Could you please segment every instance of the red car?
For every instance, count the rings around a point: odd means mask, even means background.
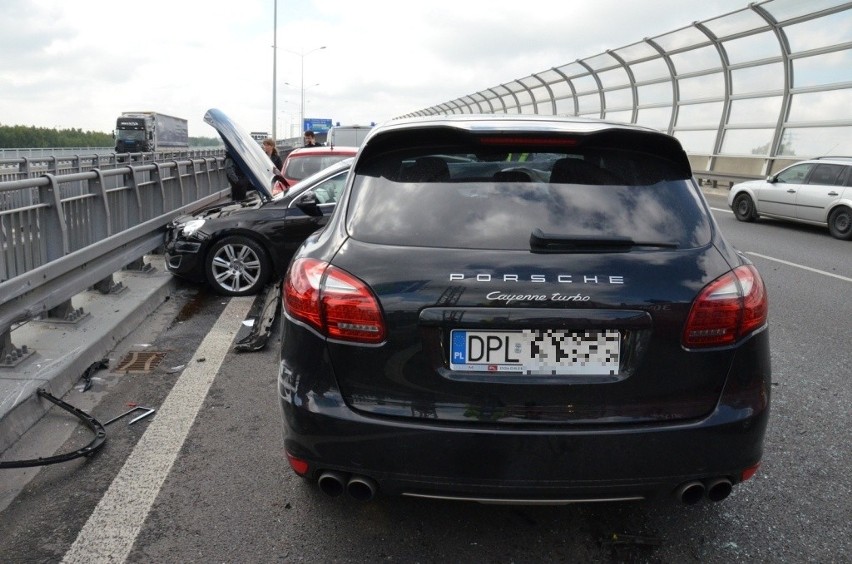
[[[331,147],[322,146],[318,147],[308,147],[296,149],[289,153],[283,163],[281,173],[285,180],[287,187],[292,186],[303,179],[340,161],[355,155],[358,149],[357,147],[337,146]]]

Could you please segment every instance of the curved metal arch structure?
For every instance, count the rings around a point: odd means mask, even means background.
[[[592,117],[643,125],[677,136],[687,151],[697,175],[702,172],[740,178],[768,175],[795,161],[822,155],[852,155],[852,3],[838,0],[767,0],[642,41],[496,85],[404,116],[423,116],[453,113],[511,113]]]

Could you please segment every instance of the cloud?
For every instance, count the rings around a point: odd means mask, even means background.
[[[0,26],[0,123],[110,131],[121,111],[152,110],[188,118],[191,136],[215,136],[215,132],[201,120],[208,107],[219,107],[250,131],[271,131],[273,120],[279,137],[297,134],[303,84],[305,88],[304,116],[360,124],[392,118],[557,66],[747,6],[731,0],[646,0],[642,2],[561,0],[528,3],[500,0],[432,0],[426,3],[331,0],[278,1],[277,34],[273,22],[275,0],[206,0],[202,2],[147,0],[143,6],[104,0],[6,0]],[[273,112],[273,57],[277,58],[275,116]]]

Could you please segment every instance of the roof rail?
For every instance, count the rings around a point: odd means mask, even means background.
[[[838,160],[852,160],[852,156],[840,156],[826,155],[828,156],[823,156],[815,157],[811,160],[835,159]]]

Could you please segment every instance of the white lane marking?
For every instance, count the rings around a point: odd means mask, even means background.
[[[171,468],[228,350],[252,304],[254,298],[232,298],[199,347],[132,452],[63,559],[65,563],[125,562],[155,499]]]
[[[768,260],[773,261],[797,268],[798,268],[816,273],[827,276],[837,278],[844,281],[852,282],[852,278],[847,277],[820,270],[795,263],[757,253],[745,251],[746,254],[762,258]],[[711,207],[711,210],[729,213],[734,213],[730,210]]]
[[[826,276],[837,278],[844,281],[852,282],[852,278],[847,277],[820,270],[784,260],[752,252],[746,251],[745,254],[758,257],[772,261],[820,274]]]

